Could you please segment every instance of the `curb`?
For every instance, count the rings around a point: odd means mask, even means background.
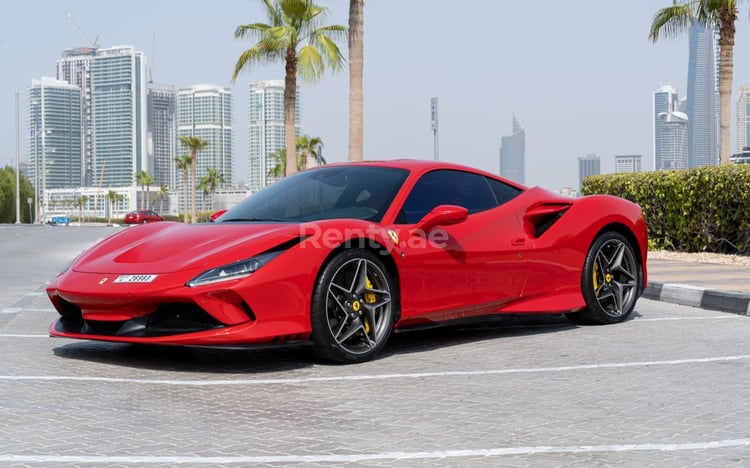
[[[750,294],[746,293],[716,290],[712,290],[684,284],[650,282],[641,296],[648,299],[713,310],[748,316],[750,315]]]

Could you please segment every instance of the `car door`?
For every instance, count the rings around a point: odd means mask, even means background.
[[[521,191],[496,179],[468,172],[441,169],[426,173],[419,179],[406,199],[397,219],[397,230],[403,238],[400,243],[403,248],[400,268],[402,323],[420,319],[447,320],[491,313],[503,305],[519,297],[526,281],[528,267],[524,259],[533,248],[533,244],[524,231],[517,212],[518,208],[510,200]],[[410,234],[426,214],[439,205],[456,205],[468,209],[468,215],[464,221],[448,226],[437,226],[426,232]]]

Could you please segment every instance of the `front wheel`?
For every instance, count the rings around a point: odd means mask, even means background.
[[[643,287],[642,265],[631,244],[621,233],[609,231],[600,235],[591,246],[586,258],[582,274],[581,286],[586,305],[585,310],[567,315],[572,321],[581,324],[608,324],[624,321],[632,312]]]
[[[312,339],[315,344],[316,353],[322,358],[339,363],[350,363],[363,362],[371,359],[380,352],[385,345],[393,328],[395,316],[394,284],[381,259],[372,252],[362,249],[343,250],[333,256],[323,269],[318,279],[314,292],[311,305]]]

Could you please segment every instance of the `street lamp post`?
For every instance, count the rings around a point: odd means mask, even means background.
[[[16,178],[16,224],[21,224],[20,213],[20,155],[19,157],[20,149],[19,145],[20,137],[19,98],[19,94],[17,91],[15,96],[16,112],[16,168],[15,172]]]
[[[32,197],[28,197],[27,200],[27,202],[29,206],[29,218],[30,224],[33,224],[32,214],[32,201],[33,201]]]

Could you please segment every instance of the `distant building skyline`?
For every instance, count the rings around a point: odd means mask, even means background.
[[[525,131],[514,113],[512,116],[512,135],[501,137],[500,158],[500,175],[521,184],[525,184]]]

